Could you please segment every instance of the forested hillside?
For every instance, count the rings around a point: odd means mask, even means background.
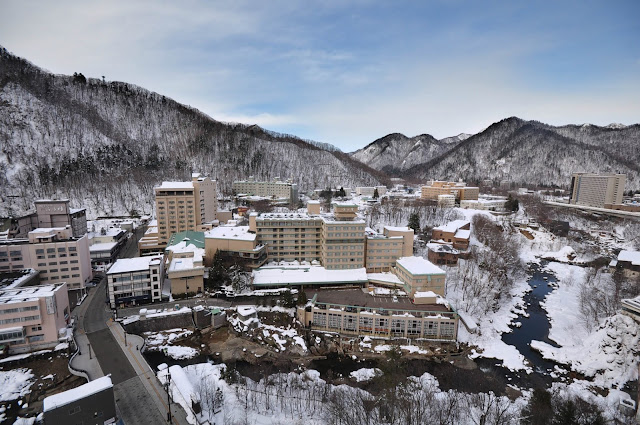
[[[572,172],[627,173],[627,190],[640,190],[640,125],[623,126],[615,125],[600,127],[592,125],[555,127],[534,121],[526,121],[513,117],[493,124],[484,131],[463,141],[450,150],[426,163],[417,165],[407,170],[403,175],[417,179],[461,179],[473,181],[482,179],[507,180],[520,184],[568,186]]]
[[[326,187],[331,184],[370,185],[384,181],[384,175],[358,162],[331,146],[304,141],[293,136],[273,133],[256,126],[219,122],[198,111],[158,94],[130,84],[87,78],[80,73],[73,76],[54,75],[0,48],[0,216],[18,214],[30,209],[34,199],[49,197],[69,197],[75,207],[87,206],[90,215],[121,214],[134,210],[150,214],[153,202],[153,186],[167,179],[188,179],[191,171],[198,171],[217,179],[222,192],[230,193],[231,181],[253,175],[258,179],[293,178],[303,190]]]

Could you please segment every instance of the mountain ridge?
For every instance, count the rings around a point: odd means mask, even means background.
[[[217,179],[221,193],[231,193],[231,182],[252,175],[259,179],[293,177],[303,190],[340,184],[348,186],[381,184],[387,181],[385,174],[359,162],[332,146],[266,130],[256,125],[222,123],[196,109],[132,84],[88,78],[80,74],[69,76],[52,74],[0,47],[0,201],[0,215],[20,214],[31,209],[35,199],[52,197],[72,199],[74,206],[86,206],[92,215],[117,215],[133,211],[150,213],[153,209],[153,186],[164,180],[189,180],[191,171],[197,171]]]

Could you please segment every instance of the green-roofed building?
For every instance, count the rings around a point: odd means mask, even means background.
[[[172,234],[167,245],[167,249],[168,248],[177,244],[184,241],[194,245],[198,248],[205,249],[205,241],[204,232],[194,231],[184,231],[182,232]]]

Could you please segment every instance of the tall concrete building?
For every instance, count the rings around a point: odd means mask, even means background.
[[[68,199],[60,200],[38,200],[34,202],[37,211],[24,216],[12,219],[8,235],[9,238],[26,238],[28,233],[37,228],[53,228],[71,226],[73,237],[79,238],[87,232],[86,210],[70,208]]]
[[[246,195],[278,199],[287,199],[290,203],[298,200],[298,186],[290,180],[282,181],[278,178],[276,178],[272,181],[256,181],[252,176],[247,180],[233,182],[232,189],[235,195],[243,194]]]
[[[203,224],[214,220],[217,208],[217,198],[216,181],[202,176],[198,173],[193,173],[191,182],[163,182],[161,186],[155,188],[156,210],[158,229],[158,245],[167,245],[171,234],[186,231],[200,231]]]
[[[0,272],[9,272],[28,268],[32,268],[39,271],[42,283],[49,283],[68,282],[66,287],[70,292],[77,291],[71,297],[73,301],[84,293],[86,285],[92,277],[90,253],[88,239],[86,234],[79,238],[74,237],[71,226],[52,228],[40,228],[30,231],[26,240],[17,238],[0,241]]]
[[[478,200],[479,188],[467,186],[465,182],[432,181],[429,181],[426,185],[421,187],[421,199],[438,200],[439,195],[451,195],[455,196],[455,199],[459,201],[464,200]]]
[[[621,204],[626,180],[626,174],[605,174],[573,173],[571,183],[571,196],[570,203],[573,204],[604,208],[605,204]]]
[[[365,221],[357,216],[357,205],[343,202],[335,202],[332,213],[320,214],[316,204],[312,204],[308,213],[270,213],[250,216],[248,232],[256,235],[254,249],[266,247],[267,261],[294,261],[319,262],[328,270],[340,270],[359,269],[365,267],[371,271],[389,271],[395,261],[402,256],[413,255],[413,230],[407,228],[385,227],[382,235],[366,227]],[[207,257],[214,254],[213,250],[208,250]],[[235,238],[239,240],[246,236],[240,235]],[[217,234],[225,231],[218,230]]]

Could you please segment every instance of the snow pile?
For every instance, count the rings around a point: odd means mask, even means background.
[[[162,349],[166,356],[170,357],[177,360],[194,358],[199,354],[198,350],[190,347],[182,346],[176,346],[171,345],[165,346]]]
[[[365,382],[369,381],[374,378],[382,375],[383,374],[381,370],[377,368],[362,368],[355,371],[351,372],[349,376],[357,382]]]
[[[30,369],[20,368],[6,371],[0,371],[0,402],[16,400],[25,396],[31,392],[30,388],[33,383],[34,375]]]
[[[573,248],[569,246],[565,246],[556,252],[548,252],[541,255],[542,258],[550,260],[555,261],[566,263],[572,261],[576,258],[576,254]]]

